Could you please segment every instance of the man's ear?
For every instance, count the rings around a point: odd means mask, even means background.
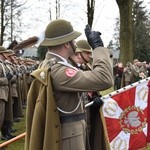
[[[67,50],[70,46],[69,42],[65,43],[64,44],[65,48],[67,48]]]

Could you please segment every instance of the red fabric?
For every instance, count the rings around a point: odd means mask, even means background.
[[[111,142],[118,134],[121,130],[120,126],[119,121],[118,119],[112,119],[108,118],[110,119],[106,118],[106,121],[105,119],[107,126],[107,130],[111,132],[108,132],[109,141]],[[115,129],[117,130],[114,130]]]
[[[129,106],[130,106],[134,105],[135,99],[135,89],[137,88],[132,88],[132,89],[125,91],[124,92],[119,94],[112,97],[118,104],[122,109],[123,110]]]
[[[146,146],[147,142],[150,142],[150,82],[146,81],[143,84],[139,83],[138,85],[127,90],[126,89],[122,92],[115,95],[105,100],[105,102],[103,106],[103,112],[105,123],[105,127],[107,131],[107,135],[109,140],[108,142],[110,143],[110,147],[113,147],[114,149],[119,147],[131,150],[136,150],[142,148]],[[147,87],[147,83],[149,87],[148,89]],[[148,125],[148,129],[146,128]]]
[[[138,134],[134,134],[133,136],[133,133],[130,137],[130,141],[129,146],[130,144],[129,150],[139,150],[137,149],[142,148],[146,146],[146,137],[144,133],[142,132]],[[140,143],[139,141],[140,138]]]

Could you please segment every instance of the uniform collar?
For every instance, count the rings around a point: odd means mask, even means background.
[[[47,52],[46,57],[47,58],[49,58],[50,55],[52,55],[58,59],[60,60],[58,61],[62,61],[66,63],[67,63],[67,60],[61,56],[55,53],[49,52]]]

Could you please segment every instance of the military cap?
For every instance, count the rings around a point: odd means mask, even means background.
[[[87,41],[85,40],[79,40],[76,44],[77,48],[76,49],[76,53],[79,52],[88,52],[92,53],[92,51],[91,47]]]
[[[0,53],[9,53],[9,52],[5,47],[1,46],[0,47]]]
[[[47,27],[46,28],[45,33],[45,37],[43,41],[42,41],[40,45],[43,46],[54,46],[62,44],[73,40],[80,36],[81,34],[80,32],[74,31],[74,30],[70,22],[67,21],[62,19],[59,19],[55,20],[49,23]]]

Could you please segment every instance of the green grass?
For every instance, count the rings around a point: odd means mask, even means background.
[[[14,142],[7,146],[6,150],[24,150],[24,146],[25,138],[22,138]],[[25,122],[26,117],[24,116],[20,122],[14,123],[14,127],[13,128],[17,130],[13,135],[16,135],[17,136],[23,133],[24,133],[26,128],[25,127],[26,123]],[[25,114],[25,109],[23,109],[23,113]],[[6,141],[0,141],[0,143],[1,143]]]
[[[112,87],[104,91],[102,91],[99,93],[103,96],[104,96],[114,91],[114,88]]]

